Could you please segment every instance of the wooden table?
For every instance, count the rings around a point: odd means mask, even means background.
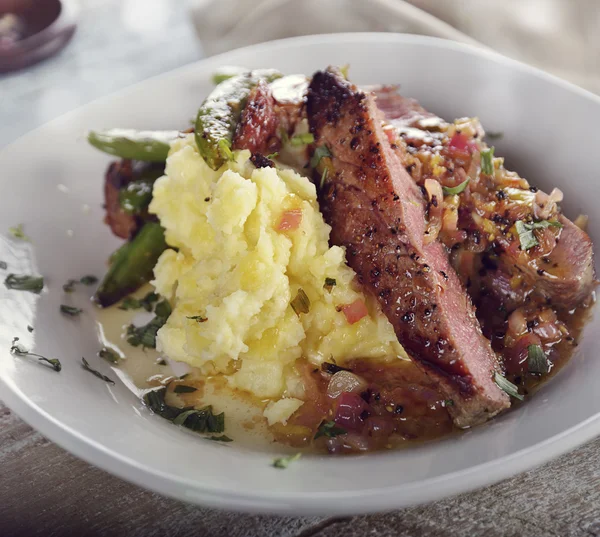
[[[259,537],[292,536],[346,537],[371,535],[379,537],[396,536],[600,536],[600,439],[543,467],[492,487],[453,499],[383,515],[348,518],[289,518],[243,515],[200,508],[163,498],[124,482],[71,456],[23,423],[0,402],[0,537],[54,537],[75,535],[144,537],[161,536]],[[0,147],[20,135],[70,109],[135,82],[200,58],[202,53],[191,28],[183,2],[158,1],[162,17],[141,19],[132,10],[132,6],[142,6],[144,2],[112,0],[82,0],[81,18],[75,38],[60,55],[27,71],[0,78]]]
[[[237,537],[317,537],[457,536],[530,536],[600,536],[600,439],[537,469],[479,491],[428,505],[385,514],[342,518],[292,518],[246,515],[191,506],[148,492],[108,474],[72,456],[36,432],[0,403],[0,533],[1,537],[121,536],[125,537],[178,536]]]

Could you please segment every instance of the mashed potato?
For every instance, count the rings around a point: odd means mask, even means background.
[[[167,162],[166,175],[155,182],[151,211],[157,215],[165,229],[168,244],[174,248],[164,251],[156,266],[154,285],[159,293],[171,299],[173,313],[158,334],[158,348],[173,359],[198,367],[207,375],[224,374],[233,388],[244,390],[269,403],[265,412],[270,423],[286,420],[302,403],[303,392],[293,363],[302,356],[317,366],[324,361],[342,362],[355,358],[397,358],[405,356],[390,324],[377,307],[352,285],[355,274],[345,263],[344,249],[328,244],[330,229],[319,212],[314,184],[290,169],[255,168],[249,160],[250,152],[236,152],[236,158],[217,171],[210,169],[199,155],[191,135],[174,143]],[[369,314],[353,324],[349,323],[341,307],[357,300],[367,303]],[[290,304],[301,288],[311,301],[308,313],[297,314]],[[302,211],[298,229],[280,230],[280,222],[290,210]],[[335,279],[336,285],[329,289],[324,287],[325,278]]]

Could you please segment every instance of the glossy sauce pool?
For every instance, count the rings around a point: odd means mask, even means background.
[[[121,358],[117,365],[112,366],[115,373],[131,391],[141,398],[147,390],[167,385],[171,381],[196,388],[196,392],[181,394],[168,393],[166,401],[170,405],[202,408],[211,404],[217,413],[225,412],[225,434],[239,445],[256,450],[273,449],[274,441],[282,452],[289,446],[299,449],[322,452],[326,449],[334,453],[348,453],[384,449],[395,449],[410,446],[460,432],[451,422],[445,406],[447,402],[421,372],[410,362],[379,363],[365,360],[357,360],[346,365],[368,382],[369,388],[347,404],[362,404],[360,399],[367,401],[370,414],[348,443],[341,438],[312,441],[316,428],[323,419],[337,418],[336,412],[326,394],[329,376],[313,365],[299,361],[298,365],[307,375],[307,401],[285,426],[278,424],[269,429],[263,414],[266,402],[230,389],[222,376],[202,378],[198,371],[185,364],[175,362],[155,350],[131,346],[125,339],[126,328],[130,323],[143,324],[150,320],[154,314],[136,311],[125,311],[114,306],[97,312],[98,332],[102,345],[115,351]],[[553,365],[551,372],[543,377],[527,374],[517,378],[508,376],[527,395],[531,395],[545,382],[558,372],[570,360],[591,309],[583,307],[559,317],[568,327],[573,340],[563,340],[554,347],[549,355]],[[394,435],[373,439],[368,436],[391,426],[396,428]],[[136,298],[142,298],[152,288],[148,286],[135,293]],[[524,404],[513,400],[513,408]],[[181,375],[186,375],[184,381],[177,380]]]

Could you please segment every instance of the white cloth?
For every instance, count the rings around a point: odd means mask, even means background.
[[[590,90],[600,94],[600,0],[307,0],[190,0],[192,4],[192,18],[205,53],[209,55],[252,44],[291,36],[358,31],[379,31],[412,33],[435,36],[468,43],[484,45],[506,55],[542,68]]]

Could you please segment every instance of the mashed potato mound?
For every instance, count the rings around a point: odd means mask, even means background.
[[[214,172],[201,158],[191,135],[174,143],[167,161],[166,175],[156,181],[150,210],[158,216],[165,229],[168,244],[174,248],[164,251],[156,266],[154,285],[159,293],[170,298],[174,311],[158,334],[158,348],[171,358],[199,368],[207,375],[224,374],[233,388],[244,390],[263,400],[282,401],[268,405],[268,422],[284,421],[300,406],[303,393],[293,362],[303,356],[316,366],[325,361],[340,363],[353,358],[397,358],[405,356],[390,324],[375,304],[353,286],[354,273],[345,263],[344,248],[328,245],[330,229],[319,211],[314,184],[291,169],[254,168],[248,151],[237,152],[235,159]],[[349,324],[344,313],[335,308],[353,303],[358,299],[364,300],[370,313],[354,324]],[[302,219],[298,229],[283,231],[278,229],[283,213],[301,209]],[[298,315],[290,305],[301,288],[310,300],[310,312]],[[336,284],[330,291],[324,287],[326,277],[335,279]]]

